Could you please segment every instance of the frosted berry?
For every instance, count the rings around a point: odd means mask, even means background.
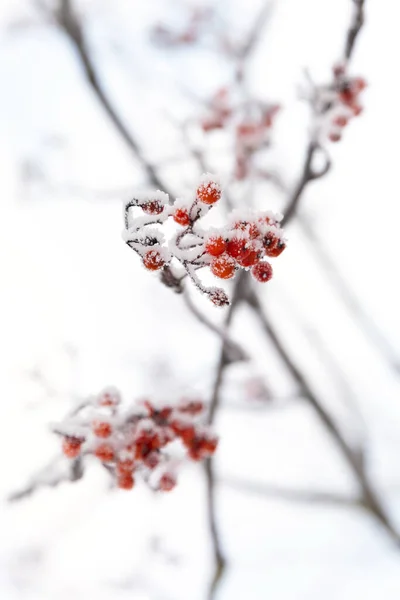
[[[188,211],[186,208],[177,208],[173,214],[173,218],[176,222],[182,226],[188,226],[190,223],[190,219]]]
[[[232,278],[235,274],[235,259],[226,254],[220,256],[213,259],[211,263],[211,272],[217,277],[223,279],[228,279]]]
[[[279,236],[276,235],[272,232],[268,232],[264,238],[263,243],[265,250],[265,254],[269,257],[276,257],[280,255],[286,247],[286,244],[281,240]]]
[[[142,205],[142,210],[146,213],[152,215],[157,215],[161,213],[162,213],[164,208],[162,203],[158,200],[152,200],[147,202]]]
[[[69,458],[75,458],[79,455],[81,450],[82,440],[72,437],[65,437],[63,441],[62,449],[65,456]]]
[[[246,247],[243,253],[238,257],[237,261],[239,265],[246,268],[250,267],[254,265],[259,261],[260,257],[260,250],[254,244],[246,244]]]
[[[205,245],[205,250],[209,255],[214,256],[219,256],[225,252],[227,246],[226,242],[222,236],[213,236],[208,239]]]
[[[159,251],[155,249],[150,249],[144,254],[143,259],[143,264],[146,269],[153,271],[161,269],[165,264],[165,262]]]
[[[221,189],[218,183],[214,181],[205,182],[200,184],[197,190],[197,198],[202,202],[207,205],[211,205],[217,202],[221,197]]]
[[[233,258],[237,259],[241,256],[246,252],[246,240],[241,238],[233,237],[227,244],[227,254]]]
[[[177,482],[175,476],[169,473],[164,473],[161,477],[159,483],[159,489],[163,491],[170,491],[175,487]]]
[[[272,278],[273,272],[272,267],[269,262],[265,261],[261,261],[256,265],[252,268],[251,272],[254,278],[259,282],[268,282]]]
[[[114,451],[113,447],[109,444],[100,444],[96,449],[94,453],[96,457],[100,459],[103,462],[109,462],[113,460],[114,458]]]
[[[237,230],[240,230],[248,234],[249,239],[255,239],[260,235],[260,231],[258,227],[255,223],[250,223],[245,221],[236,222],[233,228]]]
[[[340,141],[342,138],[341,134],[337,132],[331,132],[328,137],[330,141],[335,143]]]
[[[120,489],[129,490],[133,488],[134,486],[134,479],[132,473],[126,472],[119,474],[117,478],[117,484]]]
[[[93,433],[98,437],[102,438],[106,438],[110,436],[112,432],[112,428],[111,423],[98,421],[93,423]]]
[[[348,123],[348,119],[347,117],[343,115],[339,115],[333,119],[333,124],[339,127],[345,127]]]

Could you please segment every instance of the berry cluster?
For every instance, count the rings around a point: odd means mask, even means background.
[[[208,268],[215,277],[226,280],[233,278],[238,269],[250,269],[253,276],[258,282],[268,282],[272,276],[272,267],[266,258],[280,256],[286,245],[280,225],[281,216],[270,212],[247,212],[243,214],[233,213],[227,226],[222,228],[205,231],[200,227],[199,222],[220,199],[222,192],[221,187],[214,175],[204,174],[201,179],[194,196],[187,200],[177,199],[173,205],[168,204],[168,196],[161,191],[138,195],[125,205],[125,225],[124,238],[127,244],[141,256],[144,267],[153,272],[172,268],[174,259],[183,269],[182,278],[187,275],[201,292],[205,293],[216,306],[223,306],[230,303],[224,289],[214,287],[208,288],[201,282],[197,274],[198,269]],[[173,235],[166,245],[162,231],[151,226],[164,224],[169,217],[179,226],[178,232]],[[130,213],[130,209],[139,209],[140,213],[133,218]]]
[[[320,111],[326,119],[328,139],[332,142],[337,142],[341,140],[344,128],[346,127],[351,119],[361,114],[363,107],[360,102],[360,96],[367,85],[365,79],[358,77],[352,77],[347,74],[345,65],[339,64],[334,66],[333,71],[334,78],[332,85],[327,88],[321,88],[320,101]]]
[[[250,174],[251,166],[251,160],[254,154],[269,145],[271,137],[271,131],[275,117],[281,107],[277,105],[272,105],[253,100],[239,101],[234,99],[234,92],[225,87],[219,89],[208,104],[208,112],[201,122],[201,126],[204,132],[208,133],[220,129],[225,129],[232,133],[235,160],[233,172],[236,180],[243,180]]]
[[[165,47],[175,47],[192,45],[200,40],[208,30],[213,16],[213,10],[209,7],[194,7],[187,16],[186,22],[180,29],[161,23],[154,26],[151,33],[154,42]]]
[[[157,406],[147,400],[141,402],[127,410],[122,411],[120,395],[116,390],[107,389],[94,398],[84,403],[70,416],[54,428],[55,432],[62,436],[62,446],[65,456],[72,459],[86,455],[93,455],[105,466],[115,479],[117,486],[122,489],[132,489],[138,474],[155,490],[170,491],[175,487],[177,481],[175,472],[180,460],[172,458],[171,450],[173,442],[180,441],[185,451],[186,457],[196,462],[214,455],[218,442],[217,437],[206,427],[202,425],[205,405],[199,400],[184,399],[175,407],[169,405]]]

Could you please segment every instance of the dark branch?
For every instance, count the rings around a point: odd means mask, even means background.
[[[365,4],[365,0],[353,0],[355,7],[354,6],[355,12],[352,23],[348,31],[345,47],[345,57],[348,61],[350,59],[354,51],[355,45],[360,31],[364,24],[365,19],[364,8]]]
[[[72,0],[60,0],[59,4],[54,14],[57,23],[67,36],[74,47],[76,51],[88,83],[103,108],[116,129],[144,170],[151,185],[161,190],[166,191],[165,184],[159,177],[154,167],[146,160],[138,143],[130,132],[128,128],[116,111],[102,84],[94,62],[92,58],[82,25],[73,9]]]

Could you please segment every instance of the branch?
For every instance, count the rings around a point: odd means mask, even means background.
[[[66,481],[74,482],[79,480],[83,477],[84,471],[81,457],[73,460],[69,466],[67,473],[56,473],[50,477],[50,475],[59,461],[57,458],[53,460],[36,475],[27,486],[17,491],[10,494],[7,499],[9,502],[13,502],[21,500],[31,496],[40,488],[45,487],[56,487],[60,484]]]
[[[145,172],[151,185],[161,190],[166,191],[166,187],[163,181],[159,177],[154,167],[146,160],[138,143],[130,132],[128,128],[116,111],[102,84],[90,52],[83,28],[72,6],[72,0],[59,0],[59,3],[54,12],[54,16],[57,23],[67,36],[74,47],[87,81],[92,90],[116,129]]]
[[[348,31],[345,47],[345,57],[348,61],[350,59],[354,51],[355,45],[360,31],[364,24],[365,18],[364,12],[365,0],[353,0],[355,7],[355,12],[352,23]]]
[[[378,521],[394,541],[396,545],[400,545],[400,537],[390,519],[374,486],[367,473],[362,456],[349,444],[332,416],[320,401],[300,368],[283,343],[274,327],[263,310],[259,298],[252,289],[248,292],[247,301],[256,313],[265,332],[271,340],[284,365],[297,383],[302,393],[327,431],[335,442],[345,459],[360,487],[364,506]]]
[[[348,497],[343,495],[321,491],[310,491],[293,488],[276,486],[270,484],[260,483],[228,477],[221,477],[218,482],[240,492],[269,497],[290,502],[297,502],[309,504],[328,504],[343,507],[362,507],[362,499]]]
[[[315,254],[322,265],[324,273],[329,277],[333,285],[355,321],[383,355],[390,366],[398,373],[400,373],[400,362],[389,342],[376,324],[375,320],[368,315],[356,296],[349,287],[319,238],[314,230],[311,223],[299,213],[298,221],[309,243],[313,245],[317,250]]]
[[[324,149],[326,161],[325,166],[318,173],[313,170],[312,166],[316,153],[321,148],[318,143],[311,139],[307,148],[306,157],[300,179],[286,205],[286,207],[283,211],[284,215],[283,224],[287,224],[293,217],[296,212],[302,196],[305,189],[310,182],[314,180],[322,177],[329,171],[331,164],[328,155]],[[364,8],[365,0],[353,0],[356,9],[349,28],[345,41],[345,47],[344,54],[347,62],[351,59],[357,39],[364,23]]]
[[[189,309],[198,321],[215,334],[216,334],[223,343],[228,356],[229,364],[240,361],[246,361],[250,360],[248,353],[235,341],[231,339],[226,329],[222,329],[217,325],[207,319],[197,307],[190,296],[189,292],[186,287],[184,290],[183,297],[186,304]]]

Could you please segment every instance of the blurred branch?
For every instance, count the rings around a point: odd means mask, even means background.
[[[355,322],[357,322],[368,338],[369,337],[385,358],[389,365],[398,373],[400,373],[400,362],[390,344],[384,335],[379,329],[375,322],[366,313],[364,308],[343,277],[318,236],[309,220],[299,213],[298,222],[309,243],[314,246],[316,250],[315,254],[322,265],[324,273],[330,280],[335,289],[339,294],[343,302],[351,314]]]
[[[284,216],[283,224],[287,224],[292,218],[296,212],[302,196],[309,183],[324,176],[329,171],[331,164],[326,151],[325,152],[315,140],[311,139],[308,145],[304,165],[298,182],[291,196],[288,200],[285,209],[283,210]],[[356,9],[346,36],[344,55],[347,62],[351,59],[358,37],[364,23],[364,8],[365,0],[353,0]],[[315,156],[318,150],[323,150],[325,153],[326,162],[324,167],[319,171],[314,171],[312,166],[314,161]]]
[[[57,6],[54,10],[54,16],[57,23],[67,36],[75,49],[87,81],[98,100],[116,129],[144,170],[148,178],[150,184],[161,190],[167,191],[165,184],[159,177],[154,167],[146,160],[138,143],[130,132],[127,126],[119,115],[101,82],[86,39],[82,25],[73,8],[72,0],[60,0]]]
[[[355,12],[352,23],[348,31],[345,48],[345,57],[347,60],[351,58],[358,35],[364,23],[365,16],[364,15],[364,10],[365,0],[353,0],[355,7],[354,6]]]
[[[362,503],[361,499],[349,497],[331,492],[304,490],[299,489],[249,481],[230,477],[223,477],[218,479],[219,483],[240,492],[253,494],[291,502],[297,502],[309,504],[328,504],[346,507],[361,507]]]
[[[217,325],[207,319],[197,307],[193,301],[187,288],[184,289],[183,297],[187,306],[197,320],[207,328],[218,336],[224,344],[228,357],[229,363],[240,361],[246,361],[250,360],[248,353],[236,342],[232,340],[226,330],[221,328]]]
[[[36,492],[39,488],[46,487],[56,487],[60,484],[66,481],[74,482],[80,480],[83,476],[84,472],[82,459],[78,458],[70,461],[67,472],[60,472],[57,468],[57,472],[54,471],[60,460],[56,458],[49,462],[31,481],[28,485],[15,492],[11,493],[7,499],[10,502],[15,502],[27,498]]]
[[[393,524],[366,470],[364,456],[349,444],[332,416],[322,403],[312,388],[304,373],[290,353],[266,314],[254,289],[249,289],[246,300],[256,313],[265,332],[273,344],[283,363],[298,385],[305,398],[313,409],[320,421],[337,445],[356,479],[362,492],[362,500],[365,507],[377,520],[396,543],[400,546],[400,537]]]
[[[261,38],[261,35],[273,12],[275,3],[273,0],[267,0],[262,6],[260,11],[255,19],[252,27],[245,42],[243,43],[238,52],[238,59],[244,60],[248,58]]]

